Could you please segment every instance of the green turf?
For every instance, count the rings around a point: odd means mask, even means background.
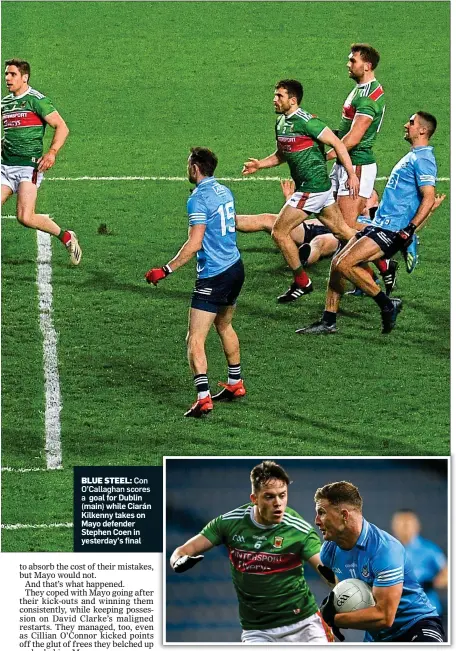
[[[242,363],[248,394],[243,402],[218,406],[207,421],[184,421],[182,415],[195,396],[185,352],[187,309],[194,278],[193,262],[153,289],[142,278],[149,267],[166,263],[186,238],[188,182],[146,181],[92,182],[46,181],[40,190],[39,208],[79,234],[84,251],[82,267],[70,269],[61,243],[53,241],[54,324],[59,336],[59,367],[63,407],[61,415],[64,474],[74,465],[160,464],[163,455],[428,455],[449,454],[449,196],[422,235],[421,263],[410,277],[401,266],[397,293],[405,302],[396,330],[388,337],[381,336],[378,309],[369,299],[345,299],[338,336],[320,339],[297,337],[294,330],[320,317],[329,262],[311,268],[315,293],[289,306],[278,306],[274,298],[288,286],[291,275],[266,234],[239,235],[247,275],[236,322],[242,348]],[[20,55],[32,63],[32,86],[49,94],[71,128],[70,137],[48,178],[87,176],[185,176],[187,150],[194,145],[212,146],[220,158],[218,176],[238,176],[247,156],[264,156],[274,150],[272,88],[280,77],[298,77],[306,87],[303,106],[337,127],[342,103],[352,86],[345,67],[351,41],[371,41],[382,53],[377,76],[385,88],[388,112],[376,147],[380,176],[385,176],[407,149],[401,125],[418,108],[435,113],[440,124],[433,140],[441,177],[449,177],[449,3],[367,2],[348,3],[194,2],[5,2],[3,6],[3,59]],[[10,220],[2,221],[2,382],[3,466],[45,467],[43,373],[36,287],[36,237]],[[66,491],[50,473],[3,474],[3,522],[44,523],[71,519],[70,479]],[[239,213],[279,211],[282,201],[278,183],[231,183]],[[71,531],[33,529],[4,532],[3,549],[71,548]],[[212,332],[207,345],[211,386],[226,376],[225,362],[217,338]],[[262,172],[261,176],[287,175],[286,167]],[[26,490],[36,517],[21,505]],[[449,182],[438,182],[437,191],[449,193]],[[14,203],[8,203],[4,212],[14,213]],[[98,234],[101,223],[107,226],[107,234]]]

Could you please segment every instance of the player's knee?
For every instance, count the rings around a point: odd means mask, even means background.
[[[286,236],[285,232],[279,228],[278,228],[274,226],[273,227],[271,231],[271,235],[276,244],[279,244],[285,240]]]
[[[27,210],[22,210],[22,209],[18,207],[17,212],[17,220],[24,226],[28,228],[33,228],[34,226],[33,213]]]

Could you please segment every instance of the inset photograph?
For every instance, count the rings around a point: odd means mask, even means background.
[[[164,569],[165,603],[163,640],[166,644],[201,643],[302,643],[313,644],[367,642],[445,642],[449,640],[447,611],[448,491],[449,460],[445,458],[227,458],[173,458],[164,458],[166,507]]]

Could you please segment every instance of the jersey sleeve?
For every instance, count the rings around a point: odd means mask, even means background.
[[[379,105],[373,100],[368,97],[359,97],[355,102],[356,114],[365,115],[373,119],[381,112]]]
[[[324,542],[321,547],[320,554],[320,558],[323,565],[333,570],[333,555],[330,543]]]
[[[201,531],[200,534],[204,536],[215,546],[222,544],[224,541],[223,529],[222,516],[218,516],[218,517],[209,522]]]
[[[48,97],[44,97],[40,98],[34,98],[34,109],[37,114],[41,117],[45,117],[56,110],[52,103]]]
[[[315,530],[312,529],[306,536],[303,545],[301,554],[301,558],[306,561],[310,558],[316,554],[320,553],[321,545],[320,539]]]
[[[201,196],[197,194],[192,194],[188,200],[187,204],[187,208],[189,221],[189,227],[194,226],[198,224],[202,224],[206,225],[208,220],[208,213],[207,208]]]
[[[374,577],[373,585],[379,587],[386,587],[398,584],[404,582],[405,548],[397,541],[391,541],[379,548],[373,559],[372,566]]]
[[[417,183],[419,187],[426,186],[435,186],[436,183],[437,169],[436,163],[434,158],[422,157],[417,157],[414,164],[415,175]]]
[[[319,139],[318,138],[322,132],[327,126],[323,121],[318,118],[312,117],[306,124],[305,129],[310,136],[315,139]]]

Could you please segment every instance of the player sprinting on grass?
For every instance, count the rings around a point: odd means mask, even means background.
[[[325,485],[315,492],[316,514],[315,522],[325,539],[320,554],[323,566],[334,572],[338,582],[350,578],[362,580],[371,587],[376,602],[374,606],[347,613],[336,613],[333,592],[322,602],[321,612],[324,619],[338,637],[343,640],[340,628],[355,629],[365,631],[364,642],[443,642],[444,632],[441,619],[416,579],[412,566],[401,543],[391,535],[365,520],[362,514],[363,500],[356,486],[345,480]]]
[[[223,544],[228,548],[232,578],[239,602],[239,613],[242,629],[242,643],[296,642],[307,643],[324,643],[333,641],[332,633],[322,620],[315,599],[309,589],[303,575],[303,563],[308,562],[316,569],[321,565],[319,554],[321,543],[315,529],[295,511],[287,506],[290,480],[284,469],[274,461],[265,461],[253,468],[250,474],[251,484],[250,502],[214,519],[206,525],[200,533],[175,550],[170,559],[171,566],[177,574],[186,571],[203,559],[203,554],[215,546]]]
[[[421,110],[411,116],[404,126],[405,130],[404,138],[411,144],[411,150],[396,164],[390,175],[372,225],[360,232],[333,258],[324,311],[322,319],[308,327],[297,330],[297,334],[330,334],[336,332],[336,319],[341,296],[344,290],[344,278],[348,279],[374,300],[380,309],[382,322],[382,334],[389,334],[395,326],[397,317],[402,308],[402,299],[388,297],[375,282],[365,265],[384,256],[390,258],[399,252],[405,252],[410,243],[417,228],[426,222],[435,204],[435,187],[437,168],[433,148],[428,144],[437,126],[436,117]]]
[[[39,230],[57,237],[67,247],[72,265],[78,265],[81,260],[82,252],[74,231],[61,229],[48,215],[35,213],[37,192],[46,171],[55,164],[57,154],[64,144],[69,132],[66,123],[46,96],[29,86],[30,66],[27,61],[19,59],[10,59],[5,62],[5,80],[9,93],[1,102],[1,110],[4,136],[2,140],[1,157],[1,201],[3,205],[11,195],[17,194],[16,218],[23,226]],[[43,139],[47,124],[55,130],[49,150],[43,154]]]
[[[312,213],[318,214],[321,221],[338,239],[347,242],[355,232],[346,224],[334,199],[327,170],[324,149],[325,144],[334,148],[340,161],[347,171],[347,186],[354,197],[358,196],[359,182],[344,144],[337,137],[321,120],[299,107],[304,93],[300,81],[289,79],[278,81],[275,87],[274,102],[275,111],[279,116],[275,125],[277,148],[274,153],[260,160],[252,158],[244,163],[242,174],[246,175],[287,162],[297,189],[286,202],[273,226],[272,236],[293,273],[294,281],[288,290],[277,299],[279,303],[291,302],[313,290],[312,283],[300,261],[297,247],[290,233]]]
[[[188,239],[174,258],[162,267],[150,269],[145,275],[147,282],[156,284],[197,255],[197,281],[192,295],[187,338],[187,351],[189,364],[192,371],[197,392],[197,400],[184,415],[198,418],[209,414],[213,408],[213,401],[230,401],[244,396],[246,392],[241,374],[240,349],[238,337],[232,325],[237,300],[244,281],[244,267],[236,244],[235,211],[234,199],[231,191],[216,180],[213,175],[218,162],[216,155],[208,149],[196,146],[191,151],[188,161],[188,179],[196,186],[187,203],[189,222]],[[222,344],[228,365],[228,383],[218,383],[223,389],[211,397],[207,372],[207,360],[205,350],[205,342],[212,325],[214,325]]]

